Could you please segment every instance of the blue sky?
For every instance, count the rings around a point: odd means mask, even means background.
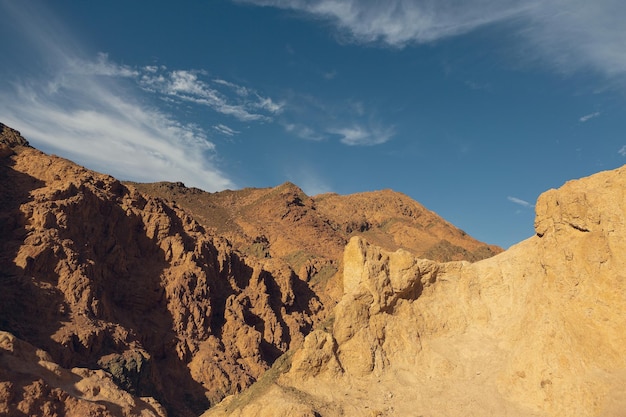
[[[140,1],[87,2],[75,0],[49,2],[0,0],[3,21],[0,32],[0,121],[21,131],[34,146],[119,178],[140,181],[178,181],[210,191],[248,187],[271,187],[291,180],[311,195],[330,191],[342,194],[389,188],[403,192],[480,240],[506,247],[533,235],[534,203],[540,193],[570,180],[626,164],[626,3],[620,0],[548,0],[523,2],[508,0],[361,0],[213,0],[188,2]]]

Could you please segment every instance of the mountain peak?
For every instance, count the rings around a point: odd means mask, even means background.
[[[4,145],[12,148],[18,146],[30,146],[27,140],[22,136],[20,132],[7,126],[0,122],[0,145]]]

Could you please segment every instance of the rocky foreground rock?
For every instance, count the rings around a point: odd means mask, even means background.
[[[308,334],[302,347],[286,355],[259,382],[237,397],[231,397],[202,416],[460,416],[623,416],[626,411],[626,247],[626,167],[570,182],[541,195],[536,204],[535,236],[494,257],[472,264],[465,262],[439,263],[419,258],[404,250],[390,252],[372,245],[360,237],[353,237],[344,251],[344,293],[329,324]]]
[[[173,184],[149,185],[127,184],[30,147],[20,133],[0,123],[0,416],[196,416],[227,396],[240,392],[262,376],[284,353],[301,345],[312,329],[327,325],[328,316],[342,293],[342,249],[351,236],[364,235],[388,248],[411,247],[412,237],[422,236],[422,256],[477,259],[500,251],[476,241],[406,197],[391,192],[355,196],[351,203],[334,194],[311,199],[291,184],[264,190],[251,189],[211,194]],[[174,188],[181,196],[167,195],[157,192],[158,187]]]

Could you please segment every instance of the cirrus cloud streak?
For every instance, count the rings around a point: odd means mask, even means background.
[[[525,200],[516,197],[510,196],[508,196],[507,199],[508,200],[513,203],[519,205],[523,207],[530,208],[534,207],[534,205]]]
[[[96,59],[88,59],[73,37],[42,7],[34,8],[27,2],[0,2],[0,10],[14,28],[13,41],[29,53],[21,58],[30,70],[27,74],[17,73],[0,81],[0,113],[3,123],[19,130],[34,145],[45,151],[65,156],[89,168],[113,175],[125,180],[145,181],[180,180],[189,185],[213,191],[233,187],[232,180],[218,168],[215,146],[201,127],[181,120],[171,113],[165,112],[145,101],[135,81],[142,71],[111,62],[105,54],[98,55]],[[40,61],[46,62],[45,66],[37,65]]]
[[[359,43],[386,45],[397,47],[430,42],[468,33],[479,28],[495,24],[502,24],[520,43],[511,47],[523,52],[524,58],[544,61],[561,72],[567,73],[577,70],[591,69],[605,75],[623,77],[626,73],[626,55],[623,50],[626,43],[626,26],[623,22],[626,15],[626,3],[619,0],[531,0],[523,2],[512,0],[391,0],[383,2],[372,0],[234,0],[238,2],[298,11],[306,15],[331,22],[338,30],[338,34],[344,39]],[[517,60],[523,56],[514,53]]]

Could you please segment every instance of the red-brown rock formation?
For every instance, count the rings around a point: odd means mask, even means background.
[[[0,326],[20,339],[47,352],[52,360],[67,369],[78,367],[107,370],[120,387],[137,396],[152,396],[180,416],[197,414],[214,402],[249,385],[281,354],[307,333],[320,306],[314,294],[288,267],[277,260],[269,259],[262,262],[237,253],[225,239],[210,234],[178,206],[160,199],[146,196],[110,177],[92,172],[61,158],[46,155],[31,147],[14,131],[3,125],[0,201],[1,239],[0,271],[2,282],[0,297]]]

